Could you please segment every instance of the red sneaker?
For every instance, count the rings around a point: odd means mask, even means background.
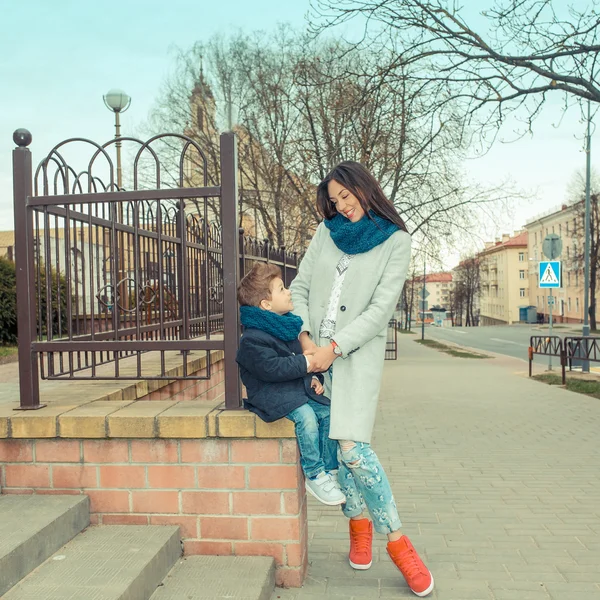
[[[365,570],[370,568],[372,564],[372,550],[373,528],[372,522],[368,519],[364,518],[365,519],[355,520],[350,519],[350,545],[349,562],[352,568],[359,570]]]
[[[404,535],[399,540],[392,542],[388,542],[387,547],[388,554],[394,563],[402,573],[409,587],[413,593],[420,597],[427,596],[434,589],[434,581],[432,575],[421,559],[408,538]]]

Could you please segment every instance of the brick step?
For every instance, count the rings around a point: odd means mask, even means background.
[[[0,495],[0,598],[6,592],[89,525],[89,500],[87,496],[9,495]]]
[[[275,588],[275,563],[272,557],[218,556],[192,556],[181,559],[149,600],[181,600],[185,599],[198,600],[220,600],[225,598],[242,600],[269,600]]]
[[[170,526],[103,526],[91,527],[68,543],[3,596],[3,600],[31,600],[35,599],[54,600],[89,600],[95,598],[106,600],[147,600],[166,576],[181,555],[179,528]]]

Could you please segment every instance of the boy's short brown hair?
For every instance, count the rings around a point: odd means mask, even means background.
[[[281,269],[271,263],[259,263],[254,265],[247,275],[243,278],[238,287],[237,293],[239,305],[245,306],[260,306],[260,301],[271,299],[271,284],[274,279],[281,278]]]

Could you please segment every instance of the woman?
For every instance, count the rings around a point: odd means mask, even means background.
[[[350,521],[350,565],[359,571],[371,567],[373,527],[388,536],[388,554],[404,576],[411,590],[419,597],[427,596],[434,588],[433,578],[406,536],[401,533],[401,523],[388,479],[370,444],[375,419],[384,361],[388,323],[399,299],[409,265],[411,240],[403,221],[372,175],[359,163],[346,161],[334,168],[320,184],[317,191],[318,211],[325,220],[319,226],[299,267],[298,274],[290,286],[295,312],[303,321],[300,339],[304,353],[310,356],[312,370],[325,373],[325,394],[331,399],[330,437],[339,441],[339,482],[348,501],[341,508]],[[362,516],[365,508],[369,510],[372,521]]]

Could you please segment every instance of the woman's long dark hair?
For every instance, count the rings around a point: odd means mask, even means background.
[[[378,182],[373,176],[362,164],[352,161],[343,161],[333,168],[318,186],[317,191],[317,210],[323,218],[330,219],[339,213],[329,198],[328,187],[329,182],[334,180],[351,192],[358,200],[368,218],[373,219],[369,213],[371,210],[378,215],[397,225],[402,230],[408,232],[406,225],[391,201],[385,195]]]

